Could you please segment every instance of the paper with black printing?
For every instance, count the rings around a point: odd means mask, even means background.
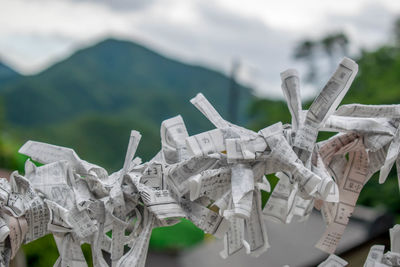
[[[269,248],[266,220],[284,224],[290,223],[294,218],[305,222],[315,206],[320,211],[328,227],[316,246],[326,252],[334,253],[350,217],[363,186],[375,172],[380,171],[380,183],[384,182],[393,165],[400,169],[400,105],[370,105],[354,104],[339,106],[358,70],[357,63],[345,57],[307,111],[303,110],[300,95],[300,79],[297,70],[290,69],[281,73],[282,89],[292,118],[290,124],[274,123],[256,132],[226,121],[201,93],[190,101],[216,128],[189,136],[183,118],[179,115],[162,122],[160,130],[161,149],[149,162],[142,162],[136,153],[141,137],[137,130],[130,133],[126,154],[121,170],[110,174],[102,167],[81,159],[73,149],[28,140],[18,151],[30,157],[25,166],[25,174],[14,172],[8,180],[0,178],[0,266],[7,266],[19,247],[49,233],[53,233],[60,255],[54,266],[87,266],[80,247],[84,242],[91,245],[94,266],[144,266],[152,228],[173,225],[184,218],[190,220],[203,231],[224,240],[224,248],[220,256],[227,257],[241,250],[252,256],[259,256]],[[381,246],[373,246],[364,266],[395,266],[400,258],[399,231],[397,226],[391,230],[391,251],[385,253]],[[318,266],[346,266],[346,262],[333,254]],[[317,135],[321,130],[338,133],[329,139],[317,142]],[[270,173],[279,179],[273,190],[267,177]],[[262,203],[262,192],[270,193],[266,203]]]

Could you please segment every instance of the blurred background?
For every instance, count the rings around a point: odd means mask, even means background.
[[[166,0],[0,0],[0,168],[6,171],[17,169],[22,172],[25,158],[17,153],[19,147],[29,139],[73,148],[81,158],[104,167],[110,172],[121,169],[131,128],[140,131],[143,137],[136,154],[148,161],[160,148],[159,126],[163,120],[181,113],[191,135],[213,127],[188,101],[200,91],[204,94],[224,117],[233,122],[254,130],[258,130],[278,121],[289,122],[290,118],[280,87],[280,72],[295,67],[302,73],[302,87],[303,107],[306,108],[325,83],[343,56],[349,56],[358,62],[360,71],[343,103],[386,104],[400,104],[400,1],[386,0],[321,1],[315,0],[289,1]],[[371,242],[388,243],[387,228],[395,222],[400,222],[400,199],[395,171],[385,183],[379,186],[375,175],[368,183],[361,193],[358,203],[364,207],[358,211],[349,228],[366,230],[356,236],[360,239],[349,238],[341,244],[340,254],[349,259],[365,258]],[[203,266],[225,266],[213,257],[219,253],[213,246],[219,243],[186,220],[177,225],[153,230],[148,265],[187,266],[197,262]],[[47,236],[23,247],[18,264],[32,266],[52,266],[58,256],[53,237]],[[315,228],[308,228],[300,234],[299,228],[293,225],[289,237],[297,236],[299,243],[316,232]],[[311,261],[301,263],[294,259],[290,266],[310,266],[327,255],[312,252]],[[265,266],[266,260],[236,263],[251,266]],[[281,243],[280,250],[297,250],[288,243]],[[89,245],[82,246],[90,264]],[[323,231],[322,219],[318,218],[315,223]],[[269,225],[278,232],[286,226]],[[317,232],[316,240],[310,239],[310,251],[319,236]],[[276,178],[270,177],[271,182],[276,183]]]

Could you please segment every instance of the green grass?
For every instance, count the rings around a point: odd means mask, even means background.
[[[152,235],[150,241],[150,248],[154,250],[161,250],[176,251],[190,247],[200,243],[204,240],[204,232],[200,229],[196,227],[193,223],[186,219],[182,219],[182,221],[175,225],[167,227],[161,227],[153,229]]]
[[[266,175],[268,181],[269,181],[271,188],[271,192],[261,191],[262,203],[262,207],[263,209],[266,204],[274,189],[279,181],[279,178],[274,175],[276,174],[268,174],[270,175]]]
[[[22,246],[23,251],[26,256],[27,266],[34,267],[40,267],[53,266],[57,259],[59,255],[53,235],[49,234],[28,244]]]

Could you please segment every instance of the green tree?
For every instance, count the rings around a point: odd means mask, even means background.
[[[335,70],[337,62],[337,58],[340,57],[347,55],[347,53],[349,41],[346,35],[342,32],[338,32],[338,33],[329,34],[322,38],[318,43],[322,46],[323,50],[328,58],[330,63],[330,72],[333,72]]]
[[[396,47],[400,47],[400,17],[399,17],[395,20],[393,28],[393,32],[395,44]]]
[[[308,73],[306,79],[306,81],[312,83],[315,81],[317,74],[316,62],[315,57],[316,48],[317,44],[314,41],[306,39],[306,40],[301,41],[297,47],[295,48],[294,57],[295,59],[305,61],[308,66]]]
[[[308,71],[305,81],[312,84],[317,84],[321,77],[328,71],[331,73],[334,71],[338,62],[338,59],[348,54],[348,50],[349,40],[347,36],[342,32],[336,32],[327,34],[320,39],[316,40],[306,39],[300,42],[296,47],[293,55],[296,60],[302,61],[306,63],[308,67]],[[323,68],[321,71],[320,66],[324,56],[327,60],[329,65],[326,69],[326,72]]]

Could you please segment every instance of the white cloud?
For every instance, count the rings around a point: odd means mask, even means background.
[[[167,55],[188,62],[200,63],[228,72],[232,61],[239,58],[242,64],[240,75],[242,81],[249,83],[257,89],[258,94],[281,98],[279,72],[293,65],[300,66],[291,60],[291,53],[296,42],[304,37],[319,38],[324,32],[344,29],[353,42],[353,51],[362,46],[371,47],[387,40],[393,18],[400,9],[400,1],[346,0],[327,1],[313,0],[294,1],[290,0],[273,1],[247,0],[245,5],[241,1],[221,0],[161,0],[118,0],[114,1],[76,0],[0,0],[0,57],[16,69],[24,73],[32,73],[40,71],[56,61],[70,54],[78,48],[109,36],[116,36],[140,42]],[[307,86],[306,96],[314,91]]]

